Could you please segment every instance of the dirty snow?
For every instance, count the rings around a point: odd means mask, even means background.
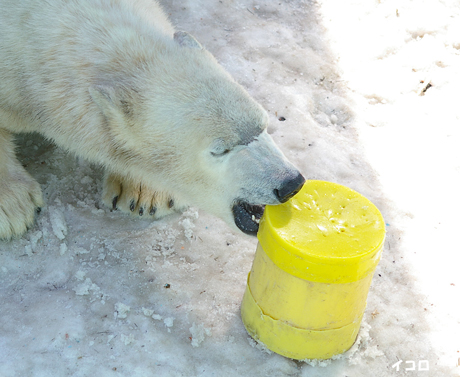
[[[295,362],[269,351],[248,336],[241,322],[239,309],[257,240],[231,230],[221,221],[194,208],[154,223],[112,212],[100,203],[102,169],[68,155],[36,135],[18,136],[18,153],[22,162],[42,186],[47,203],[33,229],[20,239],[0,243],[0,377],[37,376],[294,376],[303,377],[354,376],[460,376],[459,244],[456,216],[459,212],[459,167],[460,3],[452,0],[252,1],[183,1],[163,1],[176,28],[192,32],[270,113],[270,133],[285,153],[309,179],[319,179],[342,183],[365,195],[381,209],[387,224],[387,237],[384,254],[375,274],[359,339],[349,351],[331,360]]]

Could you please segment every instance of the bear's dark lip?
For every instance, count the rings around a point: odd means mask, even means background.
[[[251,204],[247,202],[239,200],[232,206],[232,211],[234,218],[235,223],[238,228],[243,232],[249,235],[256,236],[259,228],[259,222],[263,214],[265,207],[264,205],[257,205]]]

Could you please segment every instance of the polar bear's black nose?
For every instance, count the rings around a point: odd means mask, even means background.
[[[297,193],[302,187],[305,182],[305,178],[299,173],[295,178],[285,181],[279,189],[274,189],[275,195],[281,204],[287,201]]]

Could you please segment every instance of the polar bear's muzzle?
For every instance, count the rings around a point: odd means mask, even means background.
[[[264,211],[265,206],[261,205],[252,205],[246,202],[237,202],[233,205],[232,210],[233,214],[235,223],[238,228],[245,233],[251,235],[256,235],[259,227],[259,223]]]
[[[259,228],[259,223],[265,209],[265,205],[256,205],[243,201],[236,201],[232,208],[235,223],[238,228],[245,233],[256,236]],[[273,190],[275,196],[279,203],[285,203],[298,192],[299,192],[305,182],[305,178],[299,173],[297,177],[291,180],[286,181],[280,188]]]

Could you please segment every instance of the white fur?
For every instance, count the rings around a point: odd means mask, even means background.
[[[233,224],[231,206],[237,198],[256,204],[278,204],[272,190],[288,177],[296,176],[297,171],[290,165],[265,131],[268,122],[266,112],[219,66],[214,58],[189,34],[181,32],[176,33],[157,3],[150,0],[0,0],[0,239],[20,235],[33,221],[34,209],[43,205],[39,186],[15,159],[11,133],[36,131],[53,140],[60,146],[91,161],[104,165],[107,169],[104,199],[109,206],[118,195],[117,207],[126,211],[143,212],[156,207],[155,218],[190,204],[197,205]]]

